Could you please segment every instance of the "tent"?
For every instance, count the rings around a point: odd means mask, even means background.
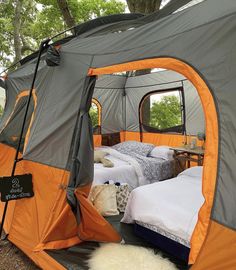
[[[120,242],[120,237],[113,227],[102,218],[88,202],[87,197],[93,177],[93,139],[90,119],[88,114],[92,99],[97,76],[135,70],[158,68],[170,70],[184,76],[196,89],[200,98],[205,118],[206,146],[202,189],[205,201],[199,212],[198,221],[191,240],[191,250],[189,258],[189,264],[193,270],[220,269],[235,270],[236,216],[235,208],[236,202],[235,190],[236,186],[234,169],[235,161],[235,117],[236,113],[234,88],[236,83],[235,73],[236,13],[235,1],[207,0],[195,6],[171,15],[173,7],[146,17],[137,14],[110,16],[94,20],[76,27],[75,35],[55,43],[60,53],[60,64],[56,66],[48,66],[45,60],[48,54],[44,50],[39,67],[26,120],[26,127],[23,133],[23,140],[20,148],[22,157],[16,165],[16,174],[32,173],[35,196],[30,199],[25,199],[9,202],[4,230],[9,234],[8,238],[23,251],[43,269],[66,269],[48,254],[45,250],[67,248],[87,240]],[[5,110],[0,126],[0,160],[1,176],[11,175],[21,125],[37,60],[34,54],[21,61],[21,66],[15,71],[9,73],[5,81],[0,83],[6,90],[7,97]],[[127,116],[126,124],[117,118],[116,130],[104,126],[104,132],[119,132],[125,140],[140,138],[137,121],[132,124]],[[174,135],[156,133],[149,136],[163,142],[173,141]],[[136,96],[133,91],[129,91],[131,103]],[[148,132],[144,132],[143,141],[148,140]],[[1,204],[1,213],[5,205]]]

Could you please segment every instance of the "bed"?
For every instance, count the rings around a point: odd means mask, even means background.
[[[131,190],[137,187],[166,179],[172,177],[173,173],[173,159],[170,157],[163,158],[163,156],[151,156],[150,154],[155,147],[154,145],[141,143],[139,142],[129,141],[122,143],[118,144],[112,147],[107,147],[97,148],[97,149],[105,151],[107,154],[106,158],[113,162],[114,166],[115,167],[109,168],[104,167],[101,163],[94,163],[94,178],[93,185],[103,184],[108,181],[123,183],[128,183]]]
[[[199,210],[204,201],[202,194],[202,167],[194,167],[184,171],[174,178],[164,181],[136,188],[131,192],[122,222],[127,223],[135,223],[135,228],[139,235],[160,247],[163,246],[164,250],[178,256],[178,248],[182,259],[186,259],[190,245],[190,240],[197,221]]]

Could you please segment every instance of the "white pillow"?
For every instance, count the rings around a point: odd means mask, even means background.
[[[189,168],[185,170],[178,175],[178,177],[181,176],[185,176],[196,177],[200,179],[202,179],[203,167],[201,166],[196,166]]]
[[[172,150],[167,146],[157,146],[150,152],[149,156],[152,157],[157,158],[161,158],[165,160],[172,160],[173,158],[174,151]]]

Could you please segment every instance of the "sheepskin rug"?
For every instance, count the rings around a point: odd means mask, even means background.
[[[153,250],[141,247],[134,246],[128,245],[116,244],[110,243],[112,244],[104,244],[99,248],[93,252],[91,257],[88,263],[90,270],[177,270],[176,266],[168,260],[153,252]]]

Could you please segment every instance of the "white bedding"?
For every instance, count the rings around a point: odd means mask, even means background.
[[[93,185],[97,185],[104,184],[104,182],[108,181],[112,181],[122,183],[128,183],[131,189],[133,189],[139,186],[139,182],[138,177],[132,165],[131,165],[126,161],[124,161],[115,157],[111,155],[107,155],[106,157],[114,163],[114,167],[110,168],[102,167],[104,166],[100,163],[95,163],[94,166],[94,178]]]
[[[127,155],[121,153],[109,147],[102,147],[98,149],[105,151],[109,154],[104,157],[113,162],[114,166],[110,168],[105,167],[100,163],[94,163],[94,175],[93,186],[96,185],[104,184],[104,182],[109,181],[117,182],[122,183],[128,183],[131,190],[137,187],[142,185],[149,184],[145,179],[143,175],[141,167],[135,159]]]
[[[180,238],[189,243],[195,226],[196,224],[199,210],[204,201],[202,194],[202,182],[200,177],[185,175],[179,175],[178,177],[168,180],[136,188],[131,193],[122,222],[129,223],[139,222],[155,226],[159,229]]]

